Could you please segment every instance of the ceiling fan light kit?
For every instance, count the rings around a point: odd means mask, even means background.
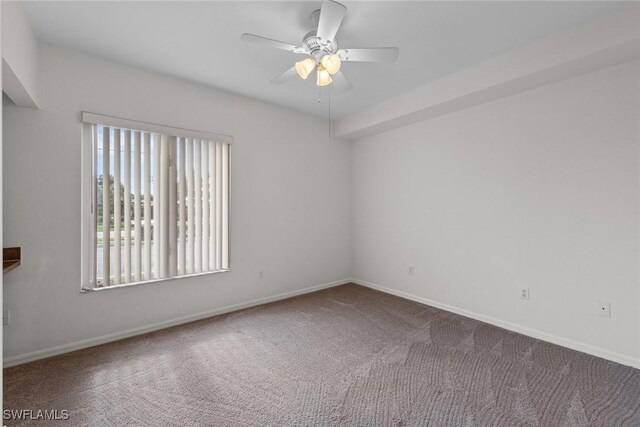
[[[317,86],[322,87],[327,86],[332,83],[332,78],[330,74],[322,65],[318,65],[317,72],[317,78],[316,82]]]
[[[329,74],[334,75],[340,70],[341,62],[339,55],[335,54],[330,54],[328,55],[324,55],[321,60],[321,65],[326,69]]]
[[[395,62],[398,55],[398,49],[394,47],[351,49],[339,49],[336,37],[338,31],[346,14],[346,6],[331,0],[324,0],[320,10],[314,11],[311,15],[311,21],[316,29],[309,32],[305,35],[300,46],[246,33],[242,35],[242,40],[249,43],[264,45],[298,54],[304,54],[308,56],[305,60],[296,62],[292,67],[273,79],[271,83],[280,84],[298,76],[306,80],[313,70],[316,69],[316,84],[321,87],[334,84],[338,90],[345,91],[351,89],[352,85],[341,70],[341,62]]]
[[[315,69],[316,65],[314,58],[307,58],[307,59],[295,63],[295,67],[298,74],[302,79],[306,79],[311,72]]]

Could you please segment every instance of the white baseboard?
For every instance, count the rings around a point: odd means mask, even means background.
[[[3,367],[10,367],[50,357],[131,337],[171,327],[203,319],[210,317],[289,298],[348,283],[352,281],[350,278],[317,285],[293,291],[262,298],[194,314],[118,332],[78,341],[14,356],[4,358]]]
[[[598,357],[640,369],[640,360],[638,359],[537,330],[525,327],[439,302],[355,278],[350,278],[309,287],[268,297],[261,298],[250,301],[169,320],[110,334],[100,336],[5,358],[3,362],[4,367],[10,367],[86,348],[111,342],[191,322],[218,315],[277,301],[352,282],[373,289],[431,306],[500,327],[508,330],[579,351]]]
[[[434,307],[477,320],[515,332],[565,347],[618,363],[640,369],[640,360],[632,357],[614,352],[587,344],[537,330],[529,328],[481,314],[425,298],[419,297],[408,293],[372,283],[352,277],[351,282],[376,290],[397,296]]]

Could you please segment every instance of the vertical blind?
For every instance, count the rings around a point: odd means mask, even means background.
[[[92,244],[94,287],[99,288],[225,270],[229,270],[229,143],[207,139],[163,133],[90,123],[94,158],[92,220],[95,232]]]

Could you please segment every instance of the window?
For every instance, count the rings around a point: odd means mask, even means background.
[[[83,112],[83,260],[82,265],[83,291],[229,270],[229,156],[231,137],[133,121]]]

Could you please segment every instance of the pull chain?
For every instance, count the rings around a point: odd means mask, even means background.
[[[328,135],[330,142],[331,140],[331,85],[329,85],[328,88],[328,119],[329,135]]]

